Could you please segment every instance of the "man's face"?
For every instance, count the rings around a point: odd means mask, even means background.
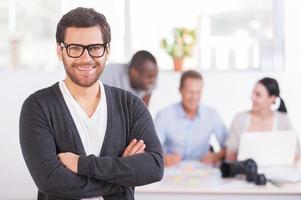
[[[184,82],[182,88],[180,88],[180,92],[182,97],[182,103],[184,107],[185,110],[191,112],[196,112],[201,99],[202,91],[202,81],[201,79],[193,78],[186,78]]]
[[[57,45],[57,52],[59,59],[63,62],[65,70],[67,74],[67,78],[70,78],[72,82],[79,86],[84,87],[89,87],[93,85],[99,78],[104,68],[108,55],[108,48],[103,56],[98,58],[94,58],[90,56],[86,48],[83,53],[80,57],[76,58],[72,58],[68,56],[66,48],[62,48],[61,46]],[[102,34],[99,26],[93,26],[95,27],[81,28],[70,27],[66,29],[64,42],[66,45],[71,44],[89,45],[94,44],[103,44]]]
[[[158,68],[156,64],[152,62],[147,60],[138,68],[142,69],[139,71],[134,67],[131,68],[130,76],[131,84],[134,88],[142,90],[146,90],[146,91],[150,90],[155,87],[157,79],[158,72]]]

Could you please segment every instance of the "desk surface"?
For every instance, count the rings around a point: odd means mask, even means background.
[[[168,168],[165,169],[165,174],[163,180],[160,182],[140,187],[136,187],[136,194],[149,193],[158,193],[183,194],[213,194],[238,195],[236,194],[251,195],[297,195],[301,198],[301,181],[288,182],[284,183],[279,186],[274,185],[268,182],[267,185],[261,186],[256,186],[255,184],[246,182],[243,176],[239,177],[225,179],[221,178],[221,174],[218,168],[214,168],[197,163],[193,162],[185,162],[176,167]],[[300,177],[301,179],[301,171],[298,167]]]

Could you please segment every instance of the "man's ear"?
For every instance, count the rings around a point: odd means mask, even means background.
[[[57,55],[59,60],[62,61],[63,48],[58,44],[57,45],[57,50],[56,48],[57,52]]]
[[[131,68],[130,66],[130,77],[135,77],[139,76],[139,71],[135,68],[137,67],[132,66]]]
[[[110,46],[108,46],[105,51],[106,51],[105,56],[106,61],[108,61],[108,60],[110,56]]]

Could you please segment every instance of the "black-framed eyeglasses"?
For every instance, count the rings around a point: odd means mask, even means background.
[[[83,55],[83,54],[86,48],[88,52],[91,57],[96,58],[102,57],[104,55],[107,45],[107,43],[101,44],[92,44],[88,45],[74,44],[66,44],[62,42],[61,41],[59,45],[64,48],[66,48],[67,54],[70,57],[74,58],[78,58]]]

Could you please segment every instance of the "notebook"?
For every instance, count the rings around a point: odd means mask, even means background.
[[[238,160],[240,161],[251,158],[256,162],[259,167],[272,166],[284,166],[291,165],[294,163],[297,147],[298,141],[296,132],[292,131],[274,131],[272,132],[248,132],[241,135],[240,143],[239,147],[238,156]]]

